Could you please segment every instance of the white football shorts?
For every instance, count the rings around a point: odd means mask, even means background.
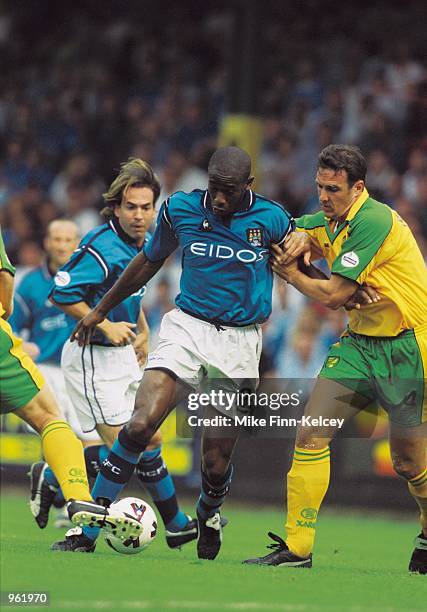
[[[96,432],[88,433],[83,432],[83,431],[68,393],[63,373],[59,365],[51,363],[41,363],[37,365],[45,378],[49,386],[53,392],[61,412],[64,418],[69,424],[79,439],[87,441],[97,441],[101,440]]]
[[[64,345],[61,362],[68,393],[84,432],[90,432],[94,430],[97,424],[105,424],[115,426],[119,426],[127,423],[133,413],[135,396],[142,376],[133,347],[129,345],[122,347],[108,347],[93,345],[81,347],[75,342],[67,341]]]
[[[262,347],[262,334],[260,326],[256,324],[243,327],[235,327],[223,326],[219,329],[214,325],[191,316],[178,309],[174,309],[164,316],[160,327],[158,347],[149,354],[146,369],[163,369],[171,372],[178,378],[184,381],[194,388],[213,388],[216,381],[220,387],[239,389],[243,387],[255,390],[259,379],[259,363]],[[213,385],[207,384],[207,380],[211,380]]]

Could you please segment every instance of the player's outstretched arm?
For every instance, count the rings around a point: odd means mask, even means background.
[[[334,273],[329,279],[314,279],[301,272],[296,259],[287,265],[283,263],[283,253],[280,247],[276,245],[272,245],[271,250],[272,254],[271,261],[271,265],[274,272],[279,276],[291,284],[306,296],[318,301],[330,308],[335,310],[345,305],[358,288],[357,283]]]
[[[109,311],[143,286],[153,277],[163,264],[164,260],[155,262],[151,262],[146,258],[145,254],[142,252],[133,259],[113,286],[104,296],[94,309],[93,309],[78,322],[70,337],[70,341],[77,341],[80,346],[89,344],[96,327],[103,322]]]

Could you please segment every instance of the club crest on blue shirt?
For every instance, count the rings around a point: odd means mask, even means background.
[[[247,239],[250,244],[254,246],[262,246],[262,228],[248,228],[246,231]]]

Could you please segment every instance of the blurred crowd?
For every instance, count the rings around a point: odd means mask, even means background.
[[[217,10],[170,12],[166,18],[133,14],[131,1],[129,13],[85,11],[74,7],[66,17],[59,7],[50,2],[48,16],[41,5],[37,11],[0,13],[0,51],[3,61],[0,103],[0,222],[10,258],[23,269],[36,265],[43,259],[42,242],[47,223],[59,216],[74,219],[83,234],[100,222],[101,196],[121,162],[131,155],[146,159],[155,166],[162,184],[161,200],[173,192],[207,186],[206,164],[216,145],[220,123],[227,106],[227,44],[231,29],[227,4],[217,3]],[[367,188],[373,196],[395,208],[410,225],[426,258],[427,254],[427,71],[425,43],[426,3],[414,1],[411,9],[403,13],[397,2],[379,2],[363,11],[363,19],[358,19],[350,5],[337,6],[325,16],[326,4],[312,0],[303,11],[294,2],[281,13],[274,2],[264,14],[259,38],[266,59],[259,89],[259,110],[264,122],[264,138],[257,167],[258,177],[257,190],[283,203],[294,215],[315,211],[318,205],[314,183],[316,156],[322,147],[332,142],[359,144],[368,160]],[[315,376],[326,349],[345,326],[345,313],[325,311],[287,287],[277,284],[273,317],[266,327],[262,367],[265,375]],[[161,272],[146,297],[147,316],[155,336],[162,314],[174,305],[180,260],[172,259]]]

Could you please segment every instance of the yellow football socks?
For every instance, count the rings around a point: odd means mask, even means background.
[[[328,487],[330,476],[330,454],[329,445],[320,450],[308,450],[296,447],[294,453],[294,457],[291,469],[287,476],[287,504],[288,510],[286,526],[287,537],[286,542],[290,550],[299,557],[306,558],[312,551],[314,543],[316,522],[319,509]]]
[[[409,490],[412,495],[417,503],[420,509],[420,520],[423,532],[427,538],[427,467],[417,476],[409,481],[408,484]]]
[[[82,444],[75,435],[68,424],[62,420],[56,420],[50,422],[43,430],[41,434],[43,454],[46,461],[52,469],[59,483],[64,496],[66,500],[73,499],[88,501],[92,499],[90,495]]]

